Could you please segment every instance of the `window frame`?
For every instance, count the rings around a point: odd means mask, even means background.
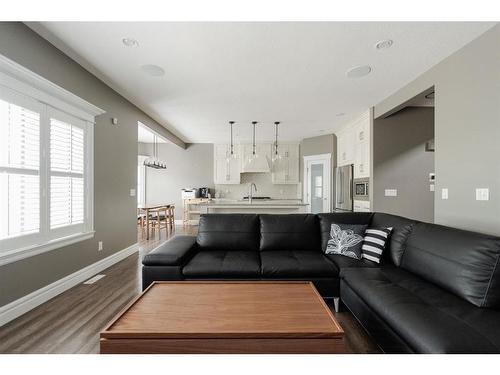
[[[106,112],[101,109],[47,80],[0,54],[0,89],[2,89],[2,97],[8,97],[12,96],[14,104],[27,103],[26,109],[40,111],[40,153],[38,174],[40,187],[40,213],[39,232],[8,238],[0,241],[0,266],[92,238],[95,232],[94,227],[94,133],[95,117]],[[66,226],[50,230],[50,116],[59,120],[69,122],[84,129],[84,169],[83,173],[84,185],[84,223]]]

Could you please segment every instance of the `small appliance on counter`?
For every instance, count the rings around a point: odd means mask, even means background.
[[[206,187],[202,187],[200,188],[199,189],[199,197],[202,198],[211,198],[210,188]]]
[[[183,200],[188,199],[198,198],[199,196],[199,190],[195,188],[185,188],[181,190],[182,192],[182,198]]]

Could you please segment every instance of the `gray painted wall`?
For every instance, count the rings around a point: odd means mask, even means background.
[[[374,151],[373,168],[374,172],[373,187],[373,211],[384,212],[412,218],[426,222],[433,222],[434,216],[434,192],[430,191],[429,174],[434,172],[434,152],[425,152],[425,143],[434,137],[434,108],[425,107],[408,107],[388,117],[375,119],[373,130],[373,145]],[[398,189],[398,197],[385,197],[384,189]]]
[[[176,206],[175,214],[176,220],[182,219],[182,207],[181,188],[204,187],[210,187],[213,193],[214,186],[213,163],[213,144],[187,144],[187,149],[182,149],[174,145],[166,143],[167,144],[159,144],[158,157],[167,163],[167,170],[158,170],[150,168],[146,168],[146,199],[147,203],[155,204],[172,203]],[[139,154],[144,155],[152,155],[152,144],[139,143]]]
[[[300,164],[299,169],[300,181],[304,182],[303,169],[304,168],[303,161],[303,156],[306,156],[322,154],[331,153],[331,169],[332,167],[331,176],[331,204],[332,208],[335,196],[334,175],[334,170],[337,165],[337,137],[333,134],[319,136],[310,138],[306,138],[301,141],[300,148]]]
[[[0,306],[6,304],[127,247],[136,242],[136,197],[129,197],[129,189],[136,187],[137,163],[137,120],[156,128],[161,126],[57,49],[21,23],[0,22],[0,53],[60,86],[105,110],[106,114],[96,117],[94,153],[95,164],[94,168],[95,194],[94,210],[95,218],[95,238],[0,267]],[[104,248],[102,252],[97,251],[97,241],[103,241]],[[119,127],[111,124],[111,117],[119,118]]]
[[[499,159],[500,131],[500,23],[460,50],[441,62],[375,107],[376,118],[394,109],[430,87],[435,86],[435,169],[436,175],[435,222],[441,224],[493,234],[500,235],[500,176]],[[475,190],[487,186],[490,190],[490,201],[475,201]],[[441,200],[441,188],[449,188],[449,200]]]

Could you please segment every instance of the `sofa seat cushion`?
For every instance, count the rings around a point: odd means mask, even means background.
[[[332,262],[333,262],[339,271],[340,272],[345,268],[357,268],[364,267],[375,268],[379,267],[379,264],[369,261],[365,259],[361,259],[359,260],[341,255],[337,254],[327,254],[326,257]]]
[[[327,259],[321,251],[311,251],[307,250],[303,251],[295,250],[282,250],[280,251],[271,251],[261,252],[262,274],[263,277],[285,278],[299,278],[334,277],[338,276],[338,271],[334,264]]]
[[[211,251],[201,251],[196,254],[183,269],[183,276],[189,278],[260,278],[260,261],[258,252],[230,250],[215,250]]]
[[[377,316],[388,324],[414,351],[424,353],[483,353],[500,352],[500,311],[479,308],[438,287],[419,278],[404,270],[391,266],[382,268],[347,268],[342,270],[341,276],[344,284],[354,291],[359,297]]]

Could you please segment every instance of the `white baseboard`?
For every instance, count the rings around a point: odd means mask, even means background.
[[[198,225],[199,221],[200,220],[189,220],[188,225]],[[175,220],[175,225],[179,225],[180,226],[184,225],[184,221],[182,220]]]
[[[96,274],[102,271],[138,251],[138,245],[136,243],[101,260],[69,275],[35,291],[8,304],[0,307],[0,326],[1,326],[22,315],[45,302],[71,288],[85,281]]]

